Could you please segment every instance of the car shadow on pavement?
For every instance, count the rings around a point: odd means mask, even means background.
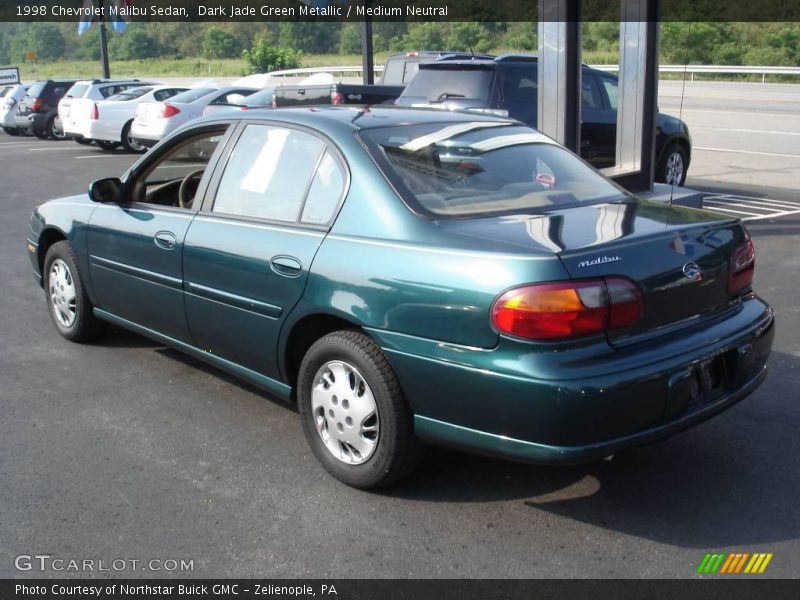
[[[800,455],[800,409],[796,401],[800,380],[800,357],[774,351],[770,362],[771,374],[759,390],[726,413],[677,436],[619,453],[612,460],[565,468],[524,465],[443,450],[431,450],[416,476],[383,492],[387,495],[433,502],[462,502],[521,501],[527,508],[613,530],[621,533],[681,547],[708,548],[769,543],[800,538],[800,506],[797,501],[800,479],[797,460]]]

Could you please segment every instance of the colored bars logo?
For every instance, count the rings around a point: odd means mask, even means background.
[[[707,553],[695,572],[702,574],[712,574],[716,573],[723,574],[759,574],[764,573],[773,556],[773,553],[733,553],[729,554],[721,553]]]

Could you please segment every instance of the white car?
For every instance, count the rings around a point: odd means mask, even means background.
[[[139,105],[130,132],[133,139],[137,142],[146,146],[151,146],[182,125],[194,119],[201,117],[207,106],[217,104],[229,104],[256,92],[258,88],[253,88],[237,86],[229,86],[220,88],[210,87],[203,87],[193,88],[172,98],[167,102],[144,102]]]
[[[58,119],[61,124],[61,130],[65,137],[70,137],[79,143],[86,144],[92,141],[84,138],[79,133],[74,131],[74,125],[75,119],[73,115],[79,116],[87,112],[88,107],[95,101],[100,101],[132,88],[153,84],[151,82],[134,79],[123,80],[96,79],[92,80],[83,80],[75,82],[58,103]]]
[[[15,118],[19,101],[26,93],[31,84],[12,84],[10,85],[0,86],[0,126],[10,135],[15,136],[21,134],[15,123]]]
[[[72,103],[68,119],[69,125],[65,125],[68,134],[87,140],[93,140],[103,150],[112,150],[121,144],[129,152],[140,153],[147,149],[131,138],[131,125],[137,108],[141,103],[166,100],[187,90],[189,88],[172,85],[148,85],[128,89],[101,101],[82,99]]]

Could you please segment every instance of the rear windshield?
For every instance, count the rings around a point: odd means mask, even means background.
[[[273,89],[265,89],[246,97],[235,103],[250,106],[271,106],[273,94]]]
[[[590,203],[614,201],[625,197],[624,192],[570,152],[555,144],[533,129],[500,121],[488,122],[455,122],[393,127],[365,130],[360,133],[387,177],[403,195],[425,211],[435,215],[458,217],[484,216],[521,212],[543,212],[551,209]]]
[[[75,84],[68,90],[65,97],[70,98],[81,98],[89,87],[89,85],[85,84]]]
[[[490,69],[473,69],[421,68],[402,93],[402,98],[417,98],[429,103],[445,102],[450,99],[485,99],[489,95],[492,73]]]
[[[149,92],[154,88],[151,87],[140,87],[136,88],[133,88],[117,94],[111,96],[106,99],[112,101],[126,101],[135,99]]]
[[[38,97],[43,90],[46,84],[45,82],[39,82],[41,83],[36,83],[31,86],[28,90],[26,95],[32,97]]]
[[[176,95],[171,98],[175,102],[189,103],[218,90],[214,88],[194,88],[196,89],[191,89]]]

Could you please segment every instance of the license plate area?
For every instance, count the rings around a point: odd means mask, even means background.
[[[728,385],[731,362],[736,357],[728,355],[737,352],[733,350],[698,361],[675,374],[669,380],[669,388],[664,417],[669,420],[714,400],[723,395],[730,386]]]

